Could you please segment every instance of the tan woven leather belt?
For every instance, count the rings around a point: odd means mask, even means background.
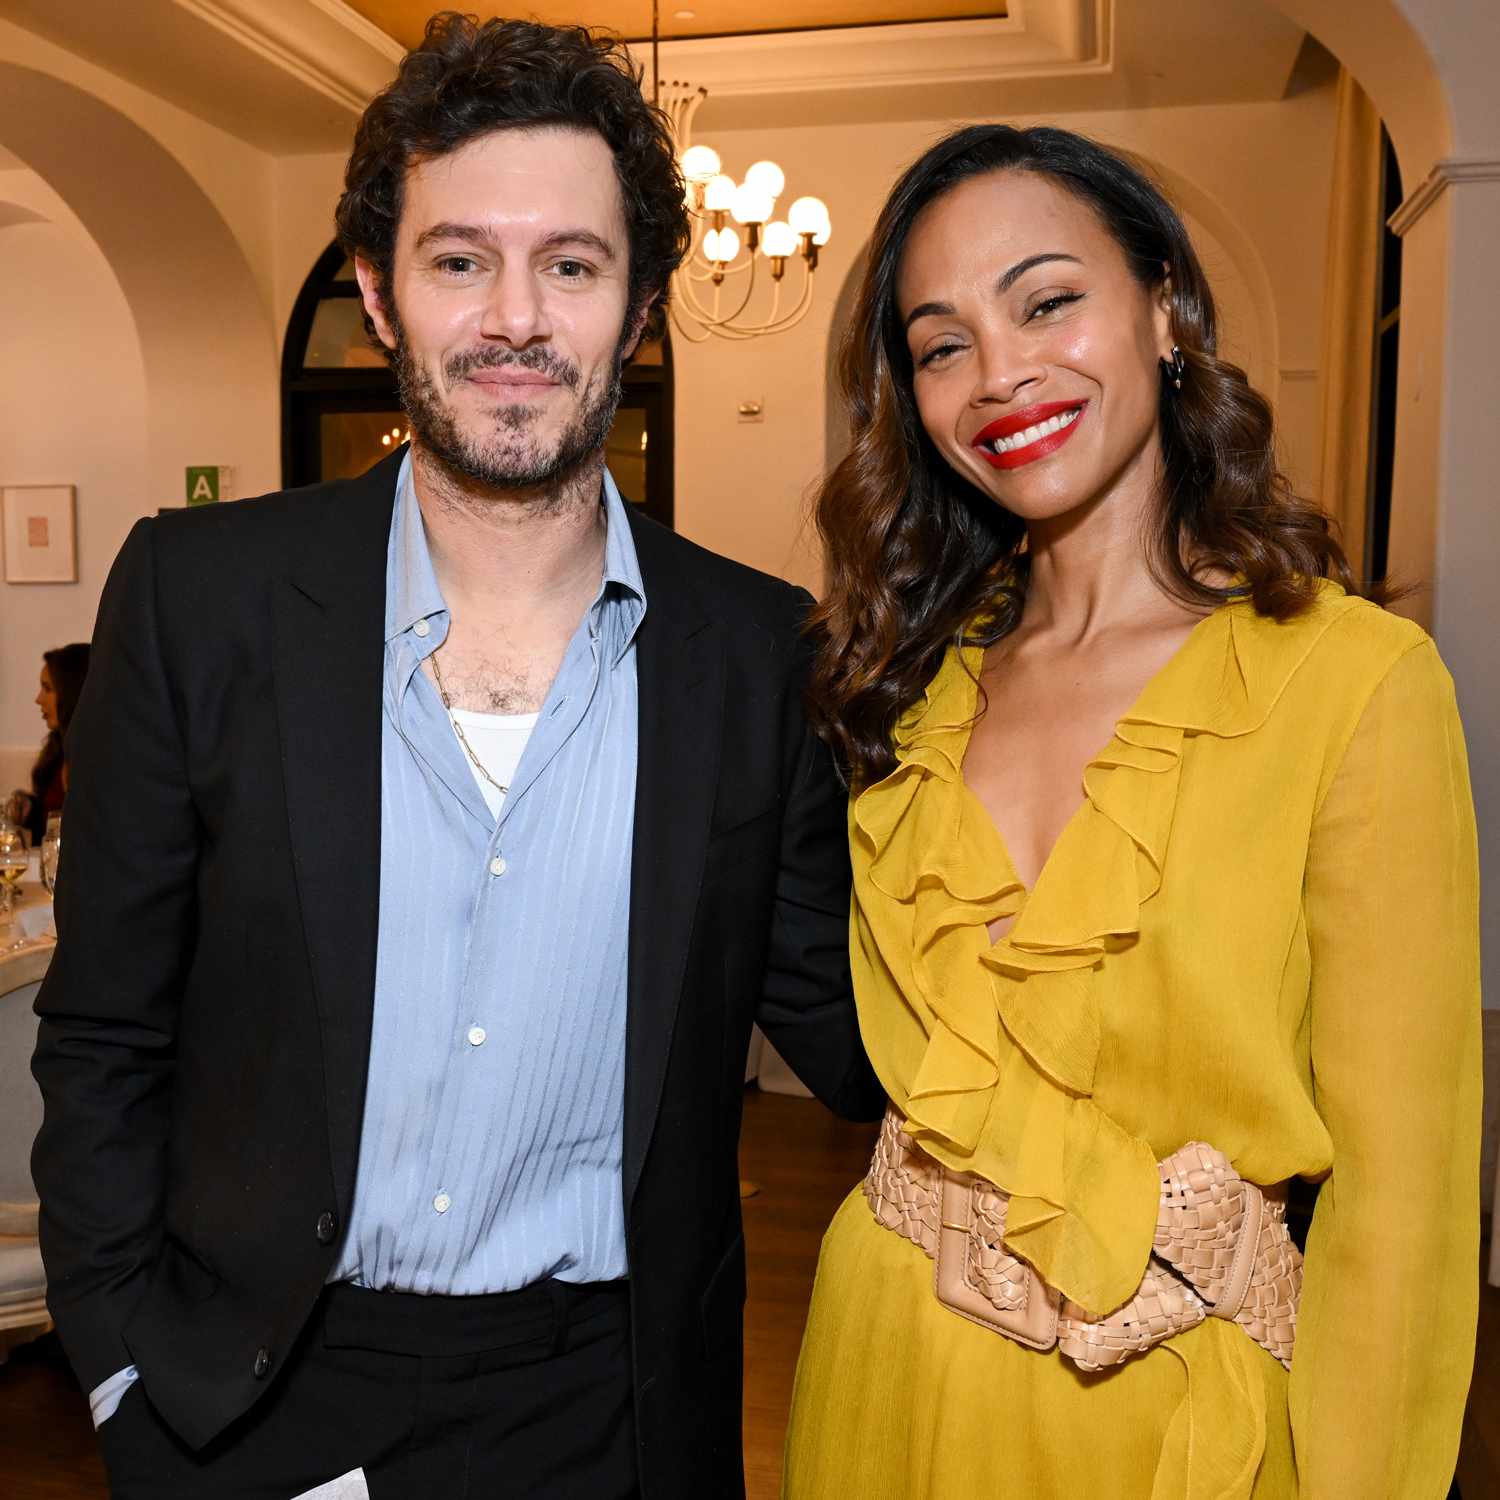
[[[1054,1347],[1085,1370],[1106,1369],[1213,1316],[1235,1321],[1287,1367],[1291,1365],[1303,1259],[1288,1235],[1283,1195],[1242,1180],[1222,1153],[1200,1143],[1189,1143],[1159,1164],[1162,1196],[1152,1252],[1141,1285],[1127,1303],[1100,1319],[1065,1298],[1003,1246],[1008,1195],[978,1176],[949,1170],[923,1152],[901,1128],[901,1118],[891,1106],[887,1111],[863,1188],[877,1221],[919,1245],[935,1262],[935,1295],[950,1310],[1038,1351]]]

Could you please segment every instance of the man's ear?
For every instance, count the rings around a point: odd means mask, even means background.
[[[379,274],[373,264],[357,253],[354,259],[356,276],[359,286],[363,307],[370,318],[381,341],[389,349],[395,349],[397,341],[385,308]]]
[[[651,311],[660,298],[660,292],[655,292],[647,299],[635,313],[627,338],[624,343],[621,356],[622,362],[629,359],[636,351],[642,338]]]

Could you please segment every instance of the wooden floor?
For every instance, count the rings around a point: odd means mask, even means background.
[[[746,1467],[749,1500],[777,1500],[781,1449],[796,1353],[822,1232],[838,1203],[864,1172],[874,1128],[843,1125],[814,1102],[753,1092],[747,1096],[741,1172],[761,1190],[743,1204],[749,1255],[749,1299],[746,1318]],[[0,1372],[0,1500],[106,1500],[107,1492],[84,1402],[51,1338],[15,1351]],[[1481,1303],[1479,1349],[1458,1470],[1464,1500],[1500,1500],[1500,1289],[1485,1287]]]

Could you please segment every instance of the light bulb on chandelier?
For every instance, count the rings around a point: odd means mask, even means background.
[[[690,183],[705,183],[721,173],[721,160],[717,152],[707,145],[691,146],[683,152],[680,165],[684,178]]]
[[[761,249],[767,257],[784,259],[797,253],[798,245],[798,238],[787,222],[778,220],[767,224],[763,231]]]
[[[705,234],[702,245],[702,254],[712,267],[712,279],[716,285],[722,282],[726,266],[738,257],[741,246],[740,237],[734,229],[726,227],[722,229],[711,229]]]
[[[773,200],[781,195],[785,189],[785,174],[774,161],[762,160],[752,164],[745,174],[745,183],[761,190]]]
[[[702,207],[712,213],[724,213],[729,211],[736,195],[737,188],[733,178],[721,173],[716,173],[704,184]]]
[[[748,180],[736,189],[731,204],[731,212],[736,222],[747,225],[756,226],[766,223],[774,210],[774,197],[756,184]]]

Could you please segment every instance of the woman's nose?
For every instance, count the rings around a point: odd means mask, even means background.
[[[977,378],[970,400],[973,405],[1010,404],[1023,389],[1044,379],[1046,368],[1027,341],[1003,334],[992,334],[980,338],[978,345]]]

